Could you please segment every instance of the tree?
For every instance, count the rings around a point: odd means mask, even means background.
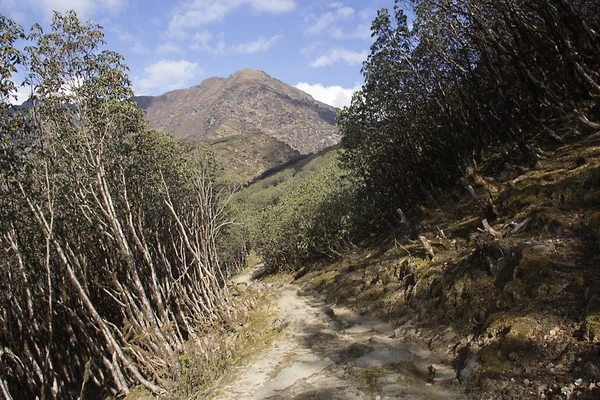
[[[4,398],[78,398],[87,390],[109,390],[115,394],[126,394],[131,386],[139,383],[154,393],[163,393],[169,381],[181,373],[180,356],[188,339],[202,348],[201,332],[230,313],[223,277],[229,274],[219,262],[216,245],[220,233],[228,223],[224,218],[227,205],[224,191],[218,190],[213,156],[201,148],[195,150],[165,134],[149,130],[141,113],[130,99],[133,93],[121,55],[101,48],[105,44],[100,26],[80,23],[74,11],[63,15],[55,13],[49,34],[38,25],[33,27],[26,50],[29,58],[27,83],[33,86],[32,106],[24,118],[18,113],[3,121],[3,143],[2,152],[14,156],[0,168],[0,203],[5,213],[0,222],[0,244],[5,251],[0,261],[1,281],[3,319],[0,392]],[[11,50],[21,31],[9,21],[1,27],[7,31],[5,46]],[[24,58],[20,57],[3,60],[8,70]],[[12,88],[3,80],[4,100]]]
[[[594,2],[558,0],[510,1],[490,0],[466,0],[448,1],[415,0],[407,2],[416,16],[410,29],[397,0],[392,16],[386,8],[380,11],[372,26],[374,43],[362,69],[365,84],[339,116],[345,166],[358,174],[366,184],[365,195],[382,215],[390,216],[398,207],[409,208],[430,197],[437,189],[457,180],[458,176],[476,163],[491,145],[511,158],[524,157],[534,164],[540,155],[531,144],[531,137],[540,132],[552,140],[563,141],[549,125],[567,122],[598,129],[600,125],[589,118],[600,91],[599,56],[599,8]]]

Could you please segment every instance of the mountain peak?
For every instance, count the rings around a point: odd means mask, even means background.
[[[235,171],[251,179],[266,170],[300,154],[314,153],[339,142],[335,121],[336,109],[314,100],[311,96],[292,86],[273,78],[263,71],[248,69],[242,69],[225,78],[208,78],[192,88],[173,91],[165,95],[154,97],[149,96],[134,98],[140,108],[145,109],[147,117],[153,127],[167,131],[177,138],[211,143],[227,154],[224,161],[229,166],[236,164],[247,171]]]
[[[272,79],[268,74],[263,71],[250,69],[249,68],[245,68],[237,71],[232,74],[229,78],[235,78],[239,79],[246,78],[260,78],[262,79],[267,78]]]
[[[257,84],[268,84],[276,80],[263,71],[250,69],[242,69],[230,75],[227,80],[233,83],[250,85]]]

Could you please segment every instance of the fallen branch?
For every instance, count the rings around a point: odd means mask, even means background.
[[[305,275],[308,271],[308,269],[307,267],[303,267],[293,273],[293,279],[296,280],[300,278]]]
[[[400,208],[398,208],[397,211],[400,215],[401,221],[409,230],[411,239],[414,240],[419,239],[427,251],[432,259],[435,255],[434,251],[428,240],[424,236],[419,234],[417,228],[409,222],[406,216]]]
[[[512,232],[512,234],[516,234],[522,230],[531,222],[532,218],[530,216],[523,221],[515,226]]]
[[[435,255],[434,251],[428,240],[427,240],[425,236],[421,235],[417,236],[427,251],[431,258],[433,258]]]
[[[491,227],[488,222],[487,219],[483,219],[482,223],[485,231],[493,237],[497,239],[501,239],[503,237],[502,233],[501,233],[497,231],[492,228]]]
[[[526,177],[528,176],[522,175],[519,176],[513,180],[512,179],[512,183],[513,185],[518,183],[528,178]]]
[[[419,236],[418,231],[415,226],[412,225],[408,220],[406,216],[403,211],[399,208],[398,207],[397,211],[399,214],[401,219],[401,223],[405,225],[409,231],[410,235],[411,240],[416,240]]]
[[[556,132],[544,125],[542,125],[543,131],[547,133],[551,138],[558,142],[562,144],[565,143],[565,140],[557,134],[556,133]]]
[[[467,180],[463,177],[462,179],[461,177],[461,182],[462,182],[465,188],[469,193],[474,200],[478,200],[478,198],[471,184],[469,184]]]
[[[448,240],[445,234],[441,228],[437,225],[434,226],[434,227],[438,236],[442,237],[443,239]]]
[[[394,240],[396,248],[399,247],[401,248],[409,254],[407,255],[411,255],[411,252],[407,249],[401,244],[400,244],[396,238],[395,236],[394,239]]]
[[[538,147],[533,149],[538,157],[538,158],[542,159],[546,159],[551,156],[551,153],[545,151]]]

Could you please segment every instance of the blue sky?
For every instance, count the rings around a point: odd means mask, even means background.
[[[131,70],[130,74],[136,95],[157,95],[171,90],[193,86],[212,76],[226,77],[239,69],[248,68],[263,70],[273,77],[306,91],[318,100],[340,107],[348,104],[352,93],[362,82],[360,71],[362,61],[367,57],[371,43],[370,26],[377,10],[383,7],[393,8],[394,0],[347,0],[343,1],[291,0],[178,0],[172,1],[138,0],[0,0],[0,12],[17,21],[27,30],[35,21],[47,27],[53,11],[76,10],[80,19],[90,19],[104,27],[107,48],[123,54]]]

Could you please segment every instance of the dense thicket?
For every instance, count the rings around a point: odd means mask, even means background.
[[[0,140],[0,398],[77,398],[85,391],[101,389],[124,395],[132,385],[141,384],[154,393],[163,392],[168,380],[181,374],[181,354],[191,341],[200,355],[204,347],[202,331],[228,317],[229,303],[223,284],[229,270],[221,264],[217,254],[218,235],[226,226],[226,197],[216,182],[216,168],[211,154],[199,148],[194,150],[167,135],[148,130],[142,115],[129,99],[133,95],[121,55],[100,48],[104,44],[99,26],[80,23],[73,12],[54,16],[49,34],[36,25],[27,39],[26,56],[15,49],[15,41],[26,38],[20,27],[7,19],[0,17],[1,75]],[[17,67],[26,68],[33,95],[30,109],[15,113],[7,103],[15,88],[9,79]]]
[[[247,188],[235,195],[233,203],[248,230],[248,238],[252,247],[261,257],[265,264],[265,270],[271,272],[283,269],[294,270],[318,258],[334,256],[350,243],[360,222],[360,216],[364,215],[356,198],[357,182],[346,175],[339,165],[337,151],[331,151],[317,157],[302,167],[286,169]]]
[[[476,163],[484,150],[492,145],[507,157],[519,154],[534,162],[540,155],[530,138],[538,133],[557,141],[563,140],[551,129],[556,123],[570,121],[574,127],[599,129],[600,125],[591,121],[598,117],[597,101],[600,94],[600,6],[598,2],[585,0],[413,0],[406,3],[416,15],[411,28],[397,1],[392,14],[382,8],[372,26],[374,43],[362,69],[365,84],[339,118],[344,150],[344,165],[362,177],[366,185],[365,195],[381,213],[393,213],[399,207],[410,207],[427,199],[437,188],[453,183],[461,172]]]
[[[476,167],[485,151],[491,148],[506,161],[516,158],[533,163],[543,155],[533,137],[563,141],[552,127],[568,121],[573,129],[600,128],[593,120],[600,116],[597,100],[600,95],[600,6],[595,2],[580,0],[414,0],[401,2],[415,15],[411,25],[397,0],[392,13],[382,8],[372,25],[373,43],[370,55],[363,65],[364,85],[338,117],[342,138],[341,162],[346,174],[333,162],[312,175],[288,180],[278,189],[264,188],[249,196],[250,203],[262,211],[251,218],[251,226],[259,227],[251,238],[269,267],[297,267],[324,254],[332,255],[344,241],[397,218],[397,210],[435,201],[438,190],[455,184],[462,174]]]

